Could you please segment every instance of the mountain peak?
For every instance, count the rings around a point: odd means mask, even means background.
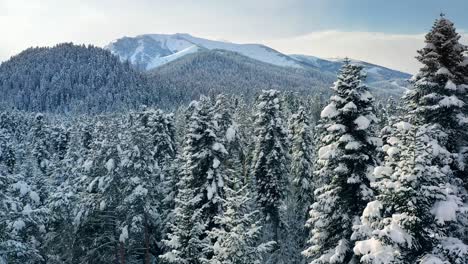
[[[141,69],[146,70],[150,70],[156,67],[163,65],[183,56],[204,49],[211,50],[218,49],[232,51],[259,61],[279,66],[301,68],[303,67],[301,63],[290,57],[264,45],[258,44],[238,44],[229,42],[212,40],[196,37],[186,33],[178,33],[174,34],[145,34],[132,37],[124,37],[111,42],[106,48],[119,57],[123,61],[127,60]]]

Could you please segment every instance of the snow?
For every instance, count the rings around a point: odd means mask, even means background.
[[[28,204],[25,206],[24,207],[22,213],[24,215],[30,215],[32,213],[32,209],[30,205]]]
[[[458,107],[462,107],[464,104],[464,102],[459,99],[454,95],[450,96],[451,97],[446,96],[441,100],[440,100],[438,104],[441,106],[446,107],[454,106]]]
[[[367,101],[373,98],[372,94],[368,91],[366,91],[362,93],[360,97],[361,100],[363,101]]]
[[[337,112],[336,105],[334,103],[330,103],[323,109],[320,116],[322,117],[320,118],[330,118],[334,117],[338,115],[338,110]]]
[[[141,185],[139,185],[134,189],[133,194],[133,195],[138,196],[146,196],[148,192],[148,190]]]
[[[225,149],[224,145],[218,142],[216,142],[215,144],[214,142],[212,149],[215,151],[222,152],[220,153],[228,154],[227,150]]]
[[[349,243],[346,239],[342,239],[338,242],[338,246],[335,248],[334,253],[330,258],[330,263],[339,263],[343,262],[344,258],[346,255],[349,249]]]
[[[236,135],[236,131],[233,126],[230,126],[226,131],[226,139],[229,143],[230,142],[234,141]]]
[[[334,156],[335,152],[337,146],[334,144],[329,144],[331,145],[324,146],[320,148],[318,154],[320,159],[329,159]]]
[[[346,126],[345,126],[341,124],[334,124],[330,126],[327,129],[327,131],[331,132],[342,131],[340,132],[345,132],[346,130]]]
[[[403,222],[407,216],[403,214],[393,214],[392,217],[391,221],[389,225],[385,226],[385,228],[379,231],[379,232],[381,236],[385,235],[393,241],[399,244],[405,244],[410,247],[412,245],[412,241],[413,239],[404,229],[400,227],[400,223],[403,219]]]
[[[83,169],[87,172],[89,172],[93,164],[93,160],[86,160],[83,165]]]
[[[457,85],[455,84],[450,80],[448,80],[445,86],[445,89],[452,90],[457,90]]]
[[[99,208],[102,212],[106,207],[106,200],[105,202],[104,200],[100,202]]]
[[[23,196],[27,193],[29,192],[30,188],[27,183],[26,183],[22,181],[21,181],[19,182],[18,182],[14,184],[13,185],[14,189],[18,190],[20,191],[20,195]]]
[[[361,258],[361,262],[365,263],[382,264],[386,264],[391,263],[394,259],[394,251],[391,247],[382,245],[380,241],[372,237],[371,239],[356,242],[355,246],[353,250],[356,255],[365,255]]]
[[[386,151],[387,154],[391,157],[392,157],[398,154],[400,151],[398,147],[389,147]]]
[[[409,130],[413,127],[412,126],[411,124],[407,122],[402,121],[400,122],[399,122],[394,125],[399,131],[404,132]]]
[[[20,219],[18,220],[17,220],[13,223],[13,227],[15,231],[19,231],[23,229],[26,225],[24,221]]]
[[[186,55],[198,52],[200,49],[198,46],[194,45],[191,46],[176,52],[170,55],[162,57],[156,57],[152,59],[152,61],[147,64],[146,69],[149,70],[153,69],[170,62],[178,59]]]
[[[446,222],[455,221],[457,218],[457,211],[459,211],[459,207],[457,202],[454,200],[452,196],[448,196],[449,200],[445,201],[440,201],[436,202],[430,212],[434,215],[437,222],[442,225],[446,223]]]
[[[394,145],[398,143],[399,141],[400,140],[396,137],[390,137],[387,141],[390,145]]]
[[[346,104],[343,108],[343,110],[350,111],[356,110],[357,108],[357,106],[352,102],[350,102]]]
[[[360,130],[364,130],[368,128],[371,122],[369,119],[363,116],[360,116],[354,120],[354,123],[357,125],[357,129]]]
[[[213,168],[215,169],[219,167],[220,163],[219,159],[215,158],[213,161]]]
[[[447,264],[447,262],[443,261],[439,258],[433,255],[427,255],[423,257],[419,263],[422,264]]]
[[[360,143],[356,141],[352,141],[352,142],[347,143],[345,147],[345,149],[350,150],[356,150],[360,148],[361,147],[361,143]]]
[[[127,225],[123,227],[121,231],[121,233],[119,237],[119,241],[123,243],[125,243],[125,242],[128,238],[128,227]]]
[[[382,205],[380,201],[373,201],[368,203],[362,214],[363,218],[376,217],[380,217],[380,212],[382,209]]]
[[[29,195],[31,199],[32,200],[37,204],[41,203],[40,202],[40,198],[38,194],[36,193],[38,192],[32,191],[29,194]]]
[[[436,75],[451,75],[450,71],[445,67],[441,67],[441,68],[437,70]]]
[[[110,158],[112,159],[110,159],[106,162],[105,166],[108,172],[112,172],[110,171],[114,170],[115,166],[115,162],[114,159]]]
[[[207,189],[207,196],[208,200],[212,200],[212,199],[214,195],[217,191],[216,181],[212,181],[211,185],[208,185],[206,189]]]
[[[376,178],[381,178],[386,176],[390,176],[393,172],[392,168],[384,166],[378,166],[374,168],[374,172],[373,173]]]

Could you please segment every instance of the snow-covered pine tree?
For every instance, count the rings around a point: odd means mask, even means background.
[[[217,127],[216,133],[229,154],[223,161],[223,165],[226,175],[224,186],[224,196],[222,200],[223,214],[214,217],[217,227],[207,232],[208,236],[214,243],[208,245],[208,250],[213,257],[203,260],[204,263],[213,264],[229,263],[233,264],[238,263],[258,263],[262,258],[264,253],[271,249],[273,243],[259,243],[259,238],[261,234],[261,224],[257,217],[258,211],[253,210],[254,204],[253,199],[249,191],[250,187],[246,186],[243,176],[244,156],[237,124],[232,119],[233,108],[230,101],[223,95],[218,95],[214,107],[214,117]]]
[[[189,119],[188,130],[185,140],[183,152],[181,176],[178,185],[179,189],[176,199],[174,214],[174,220],[169,237],[165,242],[170,251],[161,256],[163,260],[171,263],[194,264],[201,263],[202,259],[211,259],[210,252],[206,252],[206,246],[214,242],[207,236],[207,232],[218,226],[214,218],[222,213],[223,190],[226,176],[222,164],[227,151],[216,134],[216,125],[213,116],[213,107],[211,101],[203,96],[199,102],[193,102],[190,108],[194,111]]]
[[[166,197],[165,187],[166,178],[171,177],[172,165],[175,155],[175,148],[170,121],[167,115],[159,110],[147,109],[132,115],[132,124],[126,133],[121,165],[124,175],[122,193],[124,197],[123,202],[119,209],[124,217],[124,224],[128,233],[128,237],[121,237],[129,253],[126,263],[139,263],[143,262],[148,263],[163,251],[158,243],[163,238],[164,224],[163,201]]]
[[[375,168],[374,175],[377,180],[373,185],[379,194],[374,201],[369,202],[363,213],[360,224],[354,226],[355,231],[353,235],[358,241],[354,249],[355,253],[361,256],[361,263],[383,264],[388,263],[462,263],[467,259],[468,249],[459,239],[449,236],[451,229],[450,223],[456,222],[463,208],[463,203],[457,195],[456,190],[451,190],[449,183],[450,169],[448,165],[451,160],[451,154],[438,143],[446,141],[447,136],[438,125],[432,125],[414,126],[407,122],[401,121],[393,125],[391,136],[387,138],[383,149],[386,153],[384,165]]]
[[[226,184],[235,183],[240,186],[228,186],[236,190],[240,188],[245,184],[246,180],[244,176],[247,169],[246,162],[245,152],[244,148],[245,144],[244,139],[240,132],[241,128],[234,120],[235,109],[231,100],[224,95],[222,94],[217,96],[213,110],[214,112],[214,119],[216,123],[216,133],[229,155],[224,161],[223,165],[227,174],[226,178],[230,180]]]
[[[418,115],[418,119],[424,124],[440,124],[441,126],[448,135],[448,141],[446,145],[447,150],[454,154],[454,158],[455,162],[451,166],[454,170],[456,175],[464,180],[466,186],[468,186],[468,177],[464,171],[466,158],[462,156],[461,152],[466,151],[468,144],[467,139],[467,133],[468,119],[466,115],[468,84],[463,69],[464,58],[463,53],[467,48],[459,42],[460,36],[456,31],[453,23],[442,14],[441,17],[435,21],[432,28],[425,38],[426,47],[418,51],[419,55],[417,58],[423,65],[419,72],[412,78],[413,88],[405,96],[407,103],[408,110]]]
[[[255,121],[254,125],[255,129],[255,148],[253,154],[251,173],[252,177],[255,182],[257,203],[264,217],[264,232],[271,235],[266,236],[266,241],[271,240],[277,242],[280,235],[280,220],[281,209],[285,196],[289,176],[288,165],[289,160],[288,153],[288,149],[287,132],[284,125],[279,91],[273,90],[264,90],[259,96],[256,103]]]
[[[364,78],[361,72],[362,68],[351,64],[346,60],[332,89],[334,93],[329,103],[321,113],[322,131],[315,172],[316,182],[321,185],[315,192],[315,201],[311,207],[310,216],[306,225],[311,228],[309,242],[310,246],[303,253],[313,264],[332,263],[349,263],[356,260],[353,251],[352,226],[358,219],[366,205],[373,197],[373,192],[370,186],[371,179],[368,174],[377,163],[376,156],[376,149],[379,145],[379,140],[375,137],[373,129],[376,119],[373,108],[373,98],[368,89],[362,82]]]
[[[314,186],[313,185],[313,159],[314,161],[312,132],[309,123],[309,118],[306,113],[304,108],[300,107],[297,113],[291,117],[289,128],[289,136],[291,144],[291,173],[293,178],[292,182],[294,187],[294,191],[297,195],[298,202],[302,204],[302,208],[306,209],[312,202]]]
[[[286,232],[282,236],[280,243],[282,259],[284,263],[290,262],[299,264],[305,262],[305,258],[301,254],[305,247],[308,235],[308,231],[304,225],[306,221],[308,213],[308,207],[312,204],[314,187],[313,184],[313,145],[312,133],[309,124],[309,118],[304,107],[300,106],[295,114],[292,115],[289,122],[289,140],[291,143],[290,155],[291,153],[291,178],[288,187],[288,194],[285,200],[286,209],[282,217]]]
[[[116,120],[101,120],[96,123],[88,153],[84,160],[81,168],[83,176],[76,181],[79,198],[74,218],[75,238],[73,245],[73,262],[106,262],[114,258],[125,259],[125,245],[118,239],[127,234],[125,225],[121,225],[118,208],[122,203],[121,191],[123,180],[122,181],[121,155],[122,149],[120,145],[122,134],[115,131],[122,131],[122,125]]]
[[[224,214],[215,217],[215,221],[219,226],[208,232],[208,237],[216,242],[208,247],[214,256],[210,259],[205,259],[202,263],[211,264],[250,264],[261,263],[264,255],[273,249],[275,242],[258,243],[261,236],[261,221],[257,220],[259,211],[252,211],[252,199],[247,186],[235,190],[230,187],[226,188],[226,197],[223,201],[223,205],[225,209]],[[233,182],[228,186],[237,186],[242,185],[242,182]]]
[[[27,142],[31,139],[26,134],[30,131],[20,129],[18,125],[20,123],[19,119],[30,120],[24,115],[20,115],[8,113],[2,115],[0,126],[0,140],[9,142],[0,142],[0,147],[4,148],[0,152],[2,163],[0,167],[2,175],[2,205],[5,210],[3,215],[1,227],[3,233],[0,236],[0,260],[4,260],[7,263],[25,263],[29,264],[36,263],[41,263],[47,260],[43,250],[43,240],[46,231],[47,217],[47,210],[44,205],[44,201],[40,196],[40,184],[37,183],[41,181],[40,173],[36,168],[36,159],[30,155],[32,151],[31,145]]]
[[[463,48],[458,42],[459,37],[450,21],[442,16],[435,22],[431,31],[426,36],[426,47],[419,51],[419,60],[425,65],[413,79],[414,87],[404,98],[409,115],[405,117],[405,122],[398,122],[389,130],[383,150],[386,152],[384,165],[375,169],[374,174],[377,179],[375,186],[379,192],[376,200],[369,203],[363,213],[360,224],[355,226],[355,236],[362,241],[356,243],[355,252],[362,256],[361,261],[365,263],[465,263],[468,258],[468,245],[461,240],[466,239],[467,209],[463,202],[466,192],[458,177],[463,176],[464,163],[459,154],[464,144],[462,136],[466,125],[463,110],[465,106],[465,86],[462,81],[460,70]]]

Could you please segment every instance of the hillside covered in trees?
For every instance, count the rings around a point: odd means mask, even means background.
[[[13,57],[0,65],[0,90],[2,94],[0,105],[5,108],[15,108],[28,111],[64,113],[100,113],[134,108],[142,104],[156,104],[159,97],[158,90],[149,85],[145,77],[128,64],[122,63],[113,55],[109,52],[100,48],[91,46],[79,46],[67,43],[48,48],[31,48]]]

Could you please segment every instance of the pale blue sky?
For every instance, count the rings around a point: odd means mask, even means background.
[[[59,42],[72,41],[78,43],[89,43],[102,46],[116,38],[147,33],[169,33],[184,32],[197,36],[243,43],[252,42],[265,44],[286,53],[300,53],[326,57],[338,57],[349,56],[357,59],[361,59],[410,72],[415,72],[418,66],[414,58],[415,50],[423,46],[423,34],[428,31],[440,12],[444,12],[456,25],[460,32],[468,31],[467,0],[280,0],[150,0],[0,0],[0,62],[30,46],[52,45]]]

